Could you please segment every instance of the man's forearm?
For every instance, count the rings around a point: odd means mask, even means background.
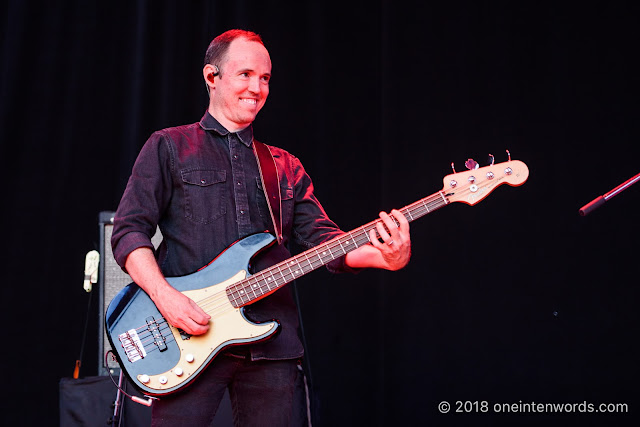
[[[162,287],[170,286],[164,277],[159,267],[151,249],[146,247],[140,247],[131,252],[127,257],[125,264],[125,268],[135,283],[143,289],[154,301]]]
[[[348,253],[345,258],[345,264],[350,267],[355,269],[368,268],[374,268],[387,269],[387,266],[380,252],[372,246],[366,245]]]

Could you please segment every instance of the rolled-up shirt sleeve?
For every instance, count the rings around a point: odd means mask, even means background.
[[[171,175],[170,146],[166,142],[162,133],[156,132],[146,142],[136,160],[132,172],[114,218],[114,225],[111,241],[114,257],[119,266],[124,269],[125,262],[129,254],[138,248],[145,247],[153,249],[151,238],[155,233],[161,214],[167,205],[171,195]]]

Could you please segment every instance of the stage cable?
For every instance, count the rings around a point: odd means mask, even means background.
[[[123,395],[127,397],[131,400],[142,405],[150,407],[154,401],[152,400],[157,400],[157,398],[150,396],[146,396],[149,398],[145,399],[140,397],[131,395],[124,390],[118,383],[116,383],[115,379],[112,374],[111,370],[108,370],[108,374],[111,380],[114,385]],[[112,360],[117,360],[114,355],[113,350],[108,350],[105,355],[105,366],[108,366],[108,357],[111,353]],[[122,377],[122,368],[120,374]]]

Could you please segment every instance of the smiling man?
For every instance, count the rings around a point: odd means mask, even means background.
[[[220,64],[221,70],[217,65],[210,63],[205,64],[203,72],[209,88],[210,98],[209,112],[214,117],[229,131],[234,132],[245,128],[253,122],[257,114],[263,107],[269,93],[269,82],[271,74],[271,62],[268,52],[258,38],[235,38],[230,44],[227,50],[222,57],[205,59]]]
[[[188,275],[208,264],[233,243],[251,234],[274,228],[255,153],[252,123],[268,97],[272,61],[259,35],[243,30],[230,30],[215,38],[207,49],[203,74],[209,95],[209,107],[199,123],[156,131],[141,150],[115,216],[112,243],[115,259],[151,298],[164,318],[172,325],[192,335],[203,335],[216,326],[210,314],[191,299],[171,286],[164,277]],[[221,352],[193,384],[153,403],[153,426],[210,426],[225,390],[229,389],[236,425],[289,426],[291,421],[295,381],[303,348],[298,335],[298,315],[289,287],[285,287],[245,308],[245,314],[257,323],[277,319],[281,323],[280,333],[270,341],[235,347]],[[276,255],[270,263],[286,259],[292,239],[303,247],[312,247],[344,233],[328,217],[313,193],[313,184],[298,159],[284,150],[270,146],[281,195],[282,240],[272,251]],[[327,268],[335,272],[369,267],[397,270],[408,264],[411,246],[408,221],[395,209],[391,214],[380,213],[381,222],[377,227],[379,238],[371,230],[370,243],[330,263]],[[155,253],[151,238],[159,225],[164,239]]]

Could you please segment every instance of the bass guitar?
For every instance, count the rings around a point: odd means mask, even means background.
[[[161,396],[175,392],[192,383],[221,351],[231,346],[254,343],[271,338],[280,326],[277,320],[261,323],[253,323],[244,314],[244,307],[267,296],[288,283],[370,242],[369,231],[376,228],[378,219],[254,274],[249,273],[250,260],[276,240],[270,233],[259,233],[243,238],[229,247],[207,266],[190,275],[166,278],[171,285],[192,299],[211,316],[211,326],[206,334],[191,336],[169,324],[162,316],[148,295],[136,283],[131,283],[120,291],[109,304],[105,317],[107,337],[122,369],[132,383],[149,396]],[[485,198],[500,185],[520,186],[528,179],[529,170],[522,161],[510,160],[506,162],[480,167],[471,158],[466,164],[469,170],[445,176],[443,189],[400,210],[408,221],[412,221],[453,202],[461,202],[472,206]]]

